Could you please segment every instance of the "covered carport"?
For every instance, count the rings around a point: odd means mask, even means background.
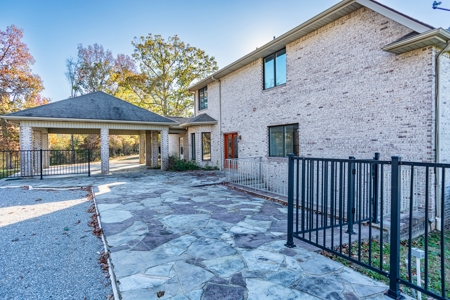
[[[101,146],[101,174],[109,174],[109,135],[139,135],[139,163],[154,167],[158,165],[159,146],[161,150],[161,170],[167,169],[169,156],[169,127],[178,124],[174,121],[102,92],[95,92],[89,94],[67,99],[1,116],[6,120],[20,124],[20,150],[48,150],[49,146],[48,134],[100,134]],[[31,160],[24,157],[21,161],[21,170],[22,176],[27,176],[27,173],[32,174],[33,164]],[[49,164],[49,158],[43,157],[42,161],[45,168]]]

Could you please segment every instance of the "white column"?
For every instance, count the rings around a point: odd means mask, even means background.
[[[161,132],[161,170],[167,170],[169,161],[169,142],[168,127],[167,129],[163,129]]]
[[[146,166],[152,166],[152,132],[150,131],[146,131],[145,134],[145,162]]]
[[[101,173],[104,174],[108,174],[109,172],[109,129],[107,128],[101,128],[100,134],[101,142]]]
[[[139,164],[144,164],[145,162],[145,156],[146,138],[145,131],[140,131],[139,138]]]
[[[20,160],[21,174],[23,176],[33,176],[33,156],[31,151],[29,151],[33,149],[33,131],[32,127],[26,126],[20,126],[20,148],[21,152],[20,155],[21,162]]]
[[[42,145],[41,132],[36,130],[33,130],[33,150],[35,150],[33,153],[34,158],[33,161],[34,172],[39,174],[41,165],[40,159],[40,155],[39,150],[43,149],[42,148]]]
[[[43,156],[43,168],[49,168],[50,161],[49,158],[49,144],[48,133],[44,132],[41,133],[42,142]]]
[[[152,131],[151,134],[151,164],[153,167],[157,167],[158,165],[159,144],[158,141],[158,131]]]

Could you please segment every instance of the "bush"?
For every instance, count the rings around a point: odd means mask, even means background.
[[[184,159],[180,159],[174,156],[169,156],[169,161],[168,170],[173,171],[179,171],[194,170],[198,170],[201,168],[193,161],[188,161]]]

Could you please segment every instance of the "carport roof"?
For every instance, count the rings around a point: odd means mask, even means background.
[[[3,118],[13,120],[59,120],[109,122],[145,123],[163,125],[173,125],[178,124],[174,121],[120,99],[102,92],[96,92],[55,102],[45,105],[16,112],[2,116]]]

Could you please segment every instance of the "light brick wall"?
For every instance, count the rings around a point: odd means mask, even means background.
[[[33,156],[31,152],[26,152],[23,150],[33,150],[33,128],[28,126],[24,126],[20,125],[20,150],[22,150],[21,155],[20,153],[21,159],[20,165],[21,169],[21,176],[33,176]]]
[[[218,126],[205,125],[201,126],[195,126],[189,127],[188,132],[188,145],[189,151],[187,152],[190,156],[185,156],[186,160],[191,158],[190,154],[191,144],[191,133],[195,133],[196,162],[199,166],[204,167],[207,165],[209,166],[218,167],[220,166],[220,141],[219,137],[220,137]],[[211,132],[211,161],[206,161],[202,160],[202,132]]]
[[[167,170],[169,161],[169,136],[168,129],[167,129],[160,131],[161,147],[161,170]]]
[[[180,135],[178,134],[169,134],[169,156],[174,156],[178,158],[180,157],[180,145],[179,141]]]
[[[107,128],[101,128],[100,134],[101,144],[101,173],[104,174],[108,174],[109,172],[109,129]]]
[[[380,152],[382,160],[394,155],[401,155],[403,160],[434,161],[434,107],[433,92],[434,86],[433,49],[422,49],[399,55],[384,52],[381,48],[411,32],[411,30],[367,8],[363,8],[287,45],[287,84],[263,91],[262,58],[222,78],[222,132],[238,132],[242,137],[239,146],[239,157],[254,156],[268,156],[268,126],[295,123],[299,124],[300,155],[305,156],[345,158],[349,156],[360,158],[372,158],[374,152]],[[219,83],[213,83],[208,86],[208,109],[203,111],[219,120]],[[216,141],[212,143],[215,154],[222,150],[222,145]],[[213,131],[218,132],[218,126],[214,126]],[[213,139],[221,136],[213,134]]]
[[[441,109],[440,116],[440,122],[441,126],[440,131],[440,150],[441,148],[440,158],[441,162],[450,163],[450,54],[446,53],[446,54],[441,55],[440,61],[441,65],[440,73],[440,85],[441,83],[440,92]],[[447,170],[446,175],[446,189],[444,213],[444,218],[446,226],[450,225],[450,170]]]

